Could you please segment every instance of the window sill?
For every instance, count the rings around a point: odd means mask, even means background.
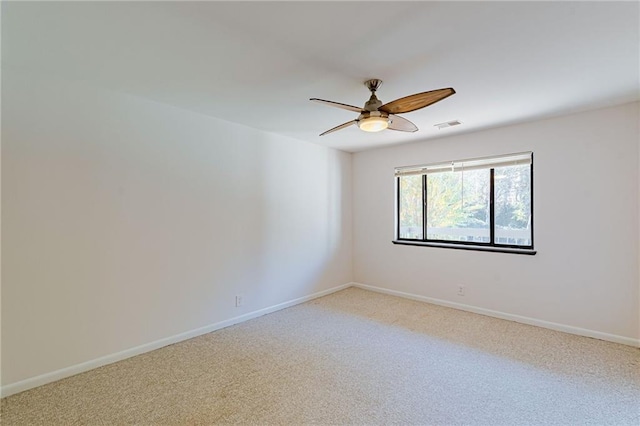
[[[535,255],[538,251],[531,249],[489,246],[482,246],[466,244],[454,244],[434,242],[429,242],[405,240],[393,240],[392,244],[430,247],[448,248],[455,249],[479,251],[505,253],[531,255]]]

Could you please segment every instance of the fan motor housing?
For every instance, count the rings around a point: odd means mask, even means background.
[[[367,111],[362,113],[358,116],[357,121],[358,121],[372,117],[379,117],[388,118],[388,114],[384,112],[379,111],[375,110],[377,111]]]
[[[370,98],[365,104],[363,109],[370,112],[376,112],[381,105],[382,107],[382,103],[375,95],[373,92]]]

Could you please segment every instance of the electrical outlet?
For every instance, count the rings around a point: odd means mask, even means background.
[[[243,295],[240,294],[235,296],[235,306],[238,307],[244,306],[243,305]]]
[[[458,288],[458,293],[456,293],[460,296],[464,296],[465,294],[465,286],[463,285],[459,285]]]

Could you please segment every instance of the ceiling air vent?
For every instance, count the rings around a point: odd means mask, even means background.
[[[440,123],[433,126],[436,127],[440,130],[446,128],[459,125],[462,124],[459,120],[455,120],[451,121],[442,123]]]

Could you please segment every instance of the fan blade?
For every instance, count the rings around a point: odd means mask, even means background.
[[[410,112],[428,106],[456,93],[453,88],[443,88],[445,89],[440,89],[416,94],[401,98],[388,103],[381,106],[378,110],[391,114],[397,114]]]
[[[352,121],[347,122],[335,127],[320,134],[319,136],[321,136],[340,130],[356,123],[356,120],[352,120]]]
[[[408,132],[416,132],[418,129],[416,125],[410,121],[402,117],[396,115],[390,114],[389,117],[392,120],[388,128],[388,129],[392,130]]]
[[[324,104],[330,106],[332,106],[344,109],[351,111],[360,113],[364,111],[363,110],[362,108],[349,105],[331,101],[319,99],[317,98],[312,98],[309,100],[316,102]]]

